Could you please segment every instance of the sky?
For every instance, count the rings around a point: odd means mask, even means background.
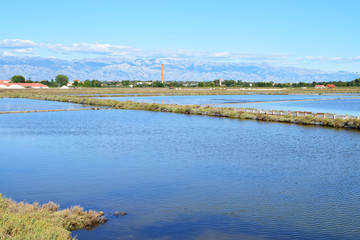
[[[264,62],[279,66],[288,66],[335,71],[360,72],[360,25],[360,0],[216,0],[168,1],[154,0],[123,0],[64,0],[60,1],[26,0],[0,1],[0,56],[36,56],[58,58],[67,60],[98,57],[159,58],[184,59],[229,62],[249,62],[260,63]]]

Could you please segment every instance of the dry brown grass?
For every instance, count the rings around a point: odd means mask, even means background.
[[[89,229],[107,221],[104,217],[104,213],[90,210],[85,212],[80,206],[75,206],[68,209],[59,210],[60,206],[52,202],[41,205],[36,202],[32,204],[24,202],[16,202],[7,198],[0,194],[0,239],[27,239],[31,240],[40,239],[73,239],[70,232],[79,229]]]

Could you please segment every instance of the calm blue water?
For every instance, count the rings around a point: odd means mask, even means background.
[[[18,111],[39,110],[43,110],[64,109],[71,109],[82,108],[89,107],[84,105],[61,102],[48,101],[38,100],[29,99],[15,98],[0,98],[0,111]]]
[[[359,132],[285,124],[238,120],[201,116],[126,110],[102,110],[92,111],[35,113],[0,115],[0,192],[16,200],[37,201],[44,203],[51,200],[60,203],[62,207],[80,204],[86,209],[103,210],[111,221],[91,231],[79,231],[75,233],[80,239],[360,239],[360,187]],[[110,215],[117,210],[126,211],[128,215],[117,218]]]
[[[247,108],[251,108],[271,110],[296,111],[304,111],[318,113],[331,113],[335,114],[344,115],[348,114],[349,115],[360,116],[360,99],[351,99],[341,98],[343,99],[333,100],[309,101],[303,101],[295,102],[297,101],[289,102],[273,102],[269,103],[265,102],[259,103],[234,104],[216,105],[216,107],[224,107]]]
[[[355,96],[343,95],[338,95],[334,96],[328,95],[261,95],[257,95],[207,95],[197,96],[199,95],[191,96],[157,96],[135,97],[103,97],[100,99],[110,99],[122,101],[130,101],[143,102],[154,103],[175,104],[179,104],[183,105],[190,104],[215,104],[228,103],[251,102],[276,101],[285,100],[291,100],[314,99],[323,99],[346,98],[353,97]]]

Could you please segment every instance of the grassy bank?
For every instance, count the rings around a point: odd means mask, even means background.
[[[293,116],[285,115],[281,116],[258,113],[245,113],[243,110],[234,108],[219,108],[207,106],[193,105],[180,105],[168,104],[146,103],[127,101],[123,102],[121,101],[74,96],[63,96],[47,94],[45,90],[43,94],[36,93],[31,91],[7,91],[0,93],[0,97],[24,98],[55,101],[76,103],[81,104],[110,107],[116,109],[143,110],[148,111],[167,112],[187,114],[202,115],[221,117],[225,117],[237,119],[247,119],[274,122],[279,122],[312,125],[318,125],[337,128],[347,128],[360,129],[360,120],[356,119],[332,119],[309,116]]]
[[[72,207],[69,209],[59,210],[59,205],[52,202],[46,204],[40,205],[36,202],[32,204],[21,202],[18,203],[7,198],[0,194],[0,239],[5,239],[22,240],[27,239],[32,240],[59,239],[76,239],[71,237],[71,231],[82,229],[89,229],[107,221],[103,216],[103,212],[85,211],[79,206]]]

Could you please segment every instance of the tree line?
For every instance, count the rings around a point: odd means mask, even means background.
[[[95,79],[91,80],[86,80],[82,82],[78,81],[74,81],[72,85],[74,87],[136,87],[140,88],[153,87],[213,87],[220,86],[220,80],[216,79],[212,81],[169,81],[162,83],[157,80],[151,80],[147,81],[137,80],[100,81]],[[292,87],[296,88],[305,87],[314,87],[317,85],[323,85],[332,84],[338,87],[360,87],[360,77],[351,81],[334,81],[324,82],[326,81],[318,82],[314,81],[310,83],[301,82],[295,83],[275,83],[271,81],[269,82],[248,82],[240,80],[224,80],[221,82],[221,86],[230,87],[241,87],[245,88],[254,87],[272,87],[283,88]],[[41,83],[50,87],[58,87],[65,86],[69,83],[69,79],[66,75],[59,74],[54,79],[49,80],[42,80]],[[27,80],[21,75],[16,75],[10,78],[12,83],[34,83],[30,78]]]

